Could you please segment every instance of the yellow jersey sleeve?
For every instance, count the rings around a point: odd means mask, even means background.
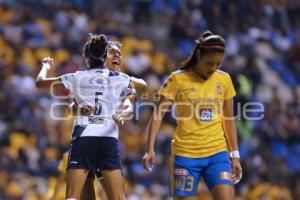
[[[234,98],[232,97],[236,96],[236,94],[231,78],[229,74],[227,74],[225,84],[226,84],[225,89],[224,96],[224,100],[228,100]]]
[[[172,73],[168,78],[162,85],[159,91],[159,94],[163,96],[169,100],[170,100],[174,101],[176,97],[177,92],[176,81],[175,75]]]

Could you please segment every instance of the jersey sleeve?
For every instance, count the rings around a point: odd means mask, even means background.
[[[121,99],[124,99],[130,96],[135,95],[136,95],[136,93],[135,89],[131,88],[131,86],[130,81],[131,81],[130,77],[126,74],[119,72],[122,79],[123,81],[124,79],[124,83],[123,88],[120,95]]]
[[[236,94],[231,78],[229,74],[227,74],[225,84],[225,88],[224,99],[227,100],[232,99],[235,95],[236,97]]]
[[[75,73],[71,73],[63,75],[61,77],[61,82],[63,83],[64,87],[71,90],[74,84],[75,78]]]
[[[136,96],[137,94],[135,89],[133,88],[127,87],[129,88],[123,88],[123,89],[120,95],[121,99],[124,99],[131,96]]]
[[[174,74],[171,74],[168,78],[162,85],[159,91],[159,94],[163,96],[169,100],[175,100],[177,92],[176,79]]]

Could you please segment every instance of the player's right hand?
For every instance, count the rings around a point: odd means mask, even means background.
[[[148,171],[152,171],[155,163],[155,152],[153,151],[148,151],[150,152],[146,152],[143,157],[142,160],[144,169]]]
[[[90,106],[86,105],[78,108],[80,108],[80,115],[89,116],[94,113],[94,109]]]

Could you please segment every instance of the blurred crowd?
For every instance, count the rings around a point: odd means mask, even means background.
[[[300,2],[296,0],[125,0],[38,0],[1,0],[0,5],[0,181],[0,200],[45,200],[49,198],[57,173],[57,167],[63,152],[67,150],[70,140],[72,120],[66,105],[68,91],[61,89],[55,96],[46,90],[37,90],[35,86],[35,78],[41,66],[41,59],[46,56],[54,57],[56,67],[50,71],[50,76],[56,76],[84,69],[84,63],[81,54],[83,45],[89,33],[104,33],[122,42],[123,64],[122,70],[130,75],[145,79],[152,91],[157,91],[170,72],[174,71],[192,50],[195,41],[202,32],[209,29],[227,39],[226,58],[221,68],[231,74],[238,95],[235,99],[237,126],[244,177],[236,187],[237,199],[256,200],[300,200]],[[126,123],[120,135],[120,146],[122,154],[123,172],[126,179],[126,192],[129,200],[144,199],[168,199],[168,167],[170,155],[170,143],[175,127],[175,121],[170,116],[166,117],[159,136],[156,149],[158,163],[151,174],[144,171],[141,164],[141,158],[144,152],[145,132],[152,109],[143,105],[144,100],[137,100],[135,119]],[[202,182],[199,186],[199,199],[208,200],[212,198]]]

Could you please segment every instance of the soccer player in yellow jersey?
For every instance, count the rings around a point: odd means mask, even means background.
[[[146,152],[143,158],[143,165],[146,170],[150,170],[155,161],[154,145],[163,117],[171,104],[175,105],[177,126],[172,143],[172,158],[170,166],[170,194],[177,199],[189,200],[194,199],[197,192],[197,187],[201,177],[202,177],[210,190],[214,200],[232,200],[234,197],[233,183],[240,181],[242,174],[242,169],[240,164],[235,124],[233,116],[233,111],[232,100],[235,95],[235,91],[229,74],[218,69],[224,60],[225,52],[225,40],[220,36],[207,31],[197,40],[193,53],[183,64],[180,70],[173,72],[168,79],[162,86],[159,92],[161,97],[158,107],[158,115],[153,114],[150,124],[149,132],[147,141]]]

